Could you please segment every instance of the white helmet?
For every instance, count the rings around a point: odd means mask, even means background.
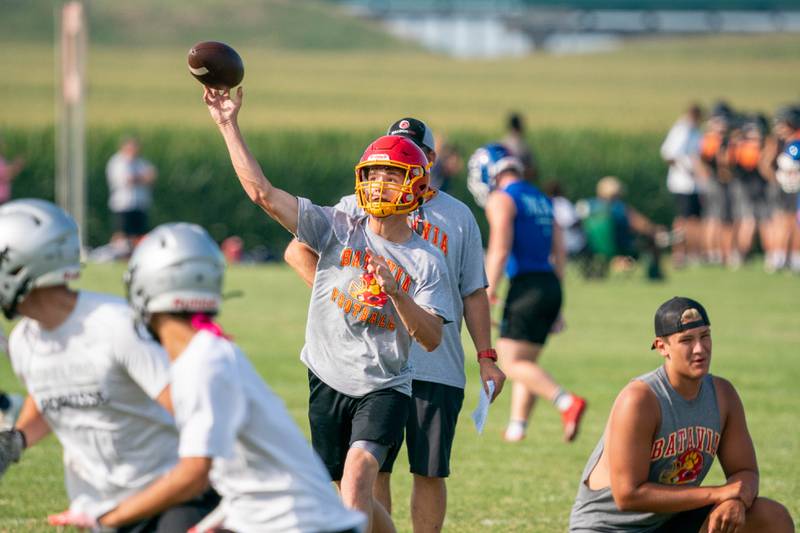
[[[38,199],[20,199],[0,206],[0,305],[5,316],[10,319],[16,315],[16,307],[33,288],[60,285],[79,276],[80,270],[80,243],[77,224],[67,213],[53,203]]]
[[[136,248],[129,262],[124,278],[129,303],[142,323],[147,324],[153,313],[162,312],[182,313],[199,312],[213,314],[218,311],[221,301],[221,293],[225,262],[219,247],[202,227],[187,223],[171,223],[158,226],[143,239]]]

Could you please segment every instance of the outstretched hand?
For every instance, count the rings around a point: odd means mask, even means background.
[[[373,274],[377,282],[383,291],[390,297],[396,295],[399,287],[385,259],[381,256],[377,256],[374,251],[367,249],[369,259],[367,262],[367,272]]]
[[[212,118],[219,126],[230,124],[236,124],[239,111],[242,105],[243,93],[241,85],[231,97],[230,89],[220,90],[214,90],[204,86],[203,100],[207,105]]]

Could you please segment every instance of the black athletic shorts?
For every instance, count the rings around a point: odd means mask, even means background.
[[[500,330],[500,337],[516,340],[526,341],[536,344],[544,344],[552,326],[558,316],[562,302],[562,293],[560,281],[553,272],[532,272],[519,275],[512,279],[506,300]]]
[[[696,192],[691,194],[673,194],[676,210],[676,216],[679,218],[699,218],[701,215],[701,207],[699,195]]]
[[[144,236],[148,231],[148,220],[146,212],[142,210],[133,210],[129,211],[118,212],[114,213],[115,219],[115,230],[123,233],[127,236]]]
[[[412,398],[411,407],[406,426],[406,443],[409,461],[409,471],[414,474],[429,477],[448,477],[450,473],[450,458],[458,417],[464,401],[464,390],[460,388],[432,382],[414,380],[412,386]],[[401,446],[391,448],[380,472],[391,472]]]
[[[654,533],[694,533],[699,531],[714,506],[711,505],[688,511],[680,512],[675,514],[664,524],[654,531]]]
[[[208,489],[202,494],[190,500],[167,509],[158,515],[116,529],[116,533],[170,533],[178,531],[186,531],[195,525],[219,505],[221,497],[212,489]]]
[[[385,389],[372,392],[360,398],[356,398],[345,395],[328,386],[309,370],[308,374],[310,394],[309,403],[309,418],[313,448],[325,464],[332,479],[337,482],[342,477],[346,456],[352,443],[361,440],[371,441],[398,448],[402,442],[404,428],[410,408],[410,397],[393,389]]]

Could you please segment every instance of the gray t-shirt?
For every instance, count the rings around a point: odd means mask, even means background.
[[[473,215],[467,205],[448,194],[440,191],[410,216],[410,223],[415,232],[441,251],[444,255],[451,287],[454,313],[452,322],[444,325],[442,344],[433,352],[429,353],[416,343],[412,342],[411,357],[414,380],[438,383],[464,389],[466,381],[464,363],[465,358],[461,340],[461,329],[463,314],[463,298],[488,285],[484,267],[484,257],[480,231]],[[343,197],[335,207],[357,216],[363,212],[357,206],[355,195]]]
[[[677,486],[700,486],[714,461],[721,437],[721,424],[714,383],[711,374],[704,377],[697,397],[689,402],[672,389],[663,366],[635,379],[645,382],[657,397],[661,415],[661,424],[652,446],[648,478],[649,482]],[[601,457],[605,439],[604,435],[590,457],[582,475],[577,496],[571,512],[569,531],[573,533],[604,532],[631,532],[643,533],[655,531],[672,517],[672,513],[628,512],[620,511],[615,503],[609,487],[592,491],[585,483]]]
[[[377,390],[392,388],[410,396],[412,374],[408,359],[411,337],[403,325],[390,299],[381,307],[373,307],[359,300],[366,263],[367,248],[386,259],[400,286],[420,306],[443,318],[445,323],[453,320],[453,305],[447,270],[442,254],[415,233],[405,243],[396,243],[386,240],[370,230],[367,216],[355,217],[334,208],[318,206],[303,198],[299,198],[297,238],[319,254],[306,327],[306,343],[300,356],[305,365],[327,385],[348,396],[360,397]]]

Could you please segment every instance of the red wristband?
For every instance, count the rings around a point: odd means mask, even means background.
[[[489,359],[496,362],[498,358],[496,351],[492,348],[480,351],[477,354],[477,358],[480,362],[481,359]]]

